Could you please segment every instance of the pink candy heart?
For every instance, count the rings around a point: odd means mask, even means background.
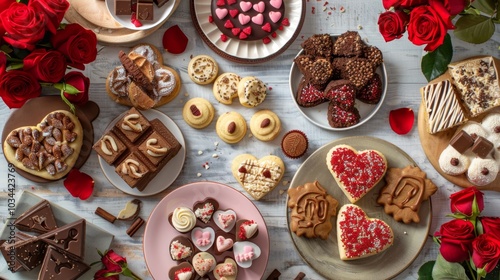
[[[256,14],[258,15],[252,17],[252,22],[256,24],[261,25],[263,24],[264,19],[263,15],[259,13],[260,14]]]
[[[228,238],[227,239],[222,236],[218,236],[216,242],[217,249],[219,252],[223,252],[228,250],[233,246],[234,242],[232,239]]]
[[[242,14],[239,14],[238,17],[239,21],[241,25],[246,25],[250,20],[250,16]],[[281,18],[281,15],[280,16]]]
[[[276,23],[280,20],[282,15],[281,16],[281,12],[277,12],[271,11],[270,13],[269,11],[269,16],[272,22]]]
[[[215,11],[216,14],[219,19],[223,19],[228,14],[228,10],[224,8],[217,8]]]
[[[280,8],[282,4],[282,0],[270,0],[270,2],[271,6],[272,6],[277,9],[279,9]]]
[[[262,1],[258,2],[258,3],[253,5],[253,9],[258,12],[260,13],[264,12],[265,8],[265,3]]]
[[[245,12],[251,9],[252,7],[252,3],[250,2],[245,1],[241,1],[240,3],[240,7],[243,12]]]

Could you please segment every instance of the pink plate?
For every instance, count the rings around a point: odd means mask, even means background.
[[[171,267],[177,265],[177,262],[173,261],[169,254],[169,245],[172,238],[180,234],[172,227],[168,221],[168,216],[177,207],[182,206],[192,208],[195,203],[206,199],[207,197],[216,198],[219,204],[219,209],[233,209],[236,213],[238,219],[243,219],[254,220],[259,226],[259,233],[255,238],[250,240],[259,246],[261,250],[261,256],[254,260],[250,268],[238,268],[238,279],[261,279],[266,269],[269,256],[269,238],[266,224],[261,214],[252,201],[235,189],[226,185],[214,182],[196,182],[179,187],[168,194],[161,200],[152,212],[148,220],[145,230],[143,241],[143,248],[146,264],[152,276],[156,280],[168,280],[168,273]]]

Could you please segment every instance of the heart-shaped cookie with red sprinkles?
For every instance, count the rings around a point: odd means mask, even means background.
[[[394,235],[392,230],[387,223],[379,219],[373,218],[369,218],[363,210],[359,206],[352,204],[345,204],[339,211],[337,222],[337,236],[340,258],[342,260],[352,260],[371,256],[379,253],[390,247],[394,241]]]
[[[338,185],[351,202],[354,203],[360,199],[370,191],[385,175],[387,168],[387,161],[384,155],[378,151],[374,150],[370,150],[358,151],[352,147],[347,145],[341,144],[331,148],[327,154],[326,158],[326,162],[329,170],[335,179]]]

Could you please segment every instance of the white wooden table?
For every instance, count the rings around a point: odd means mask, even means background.
[[[380,0],[353,0],[349,1],[331,0],[307,0],[306,17],[302,30],[296,41],[281,55],[268,63],[253,65],[241,65],[222,59],[206,46],[195,30],[190,18],[189,1],[182,1],[176,12],[163,27],[142,41],[161,47],[161,39],[165,30],[177,23],[190,39],[187,49],[181,56],[163,52],[164,61],[180,73],[183,84],[180,94],[174,101],[158,109],[172,118],[181,129],[186,140],[187,154],[183,170],[175,182],[165,191],[152,197],[142,198],[143,206],[140,216],[147,219],[155,205],[170,191],[187,183],[206,180],[220,182],[242,190],[229,171],[230,161],[239,153],[252,153],[258,157],[270,154],[280,155],[285,160],[286,172],[283,181],[291,181],[296,171],[304,160],[319,147],[335,139],[349,136],[368,135],[386,140],[406,151],[438,186],[439,190],[432,198],[433,215],[430,233],[434,233],[446,219],[445,215],[449,212],[449,195],[460,189],[447,181],[435,171],[426,158],[420,144],[416,123],[412,131],[406,135],[397,135],[390,128],[388,121],[389,111],[406,106],[417,113],[421,99],[418,89],[427,83],[420,70],[420,63],[423,47],[414,46],[405,38],[386,44],[378,31],[377,20],[383,8]],[[314,33],[340,34],[348,30],[357,30],[367,42],[380,48],[383,52],[389,80],[387,97],[381,109],[371,121],[356,129],[344,132],[333,132],[321,129],[308,122],[296,108],[290,96],[288,77],[292,60],[300,49],[300,43]],[[222,72],[236,72],[242,76],[257,75],[272,89],[265,101],[258,109],[267,108],[276,112],[282,120],[283,130],[302,129],[311,141],[307,156],[294,160],[284,157],[279,146],[282,135],[270,143],[248,137],[236,145],[229,145],[220,140],[215,132],[215,121],[206,129],[196,130],[188,126],[182,118],[181,111],[185,101],[193,97],[203,97],[212,101],[218,114],[231,110],[240,111],[248,122],[254,110],[244,108],[237,103],[230,106],[218,104],[212,95],[211,86],[200,86],[192,83],[187,75],[187,65],[191,57],[200,54],[212,55],[219,63]],[[99,166],[97,154],[93,152],[81,170],[95,178],[95,189],[92,197],[85,201],[71,197],[60,181],[48,184],[35,183],[20,176],[16,176],[16,191],[29,190],[82,216],[116,236],[111,247],[126,257],[132,269],[145,279],[151,279],[144,261],[142,247],[143,228],[132,238],[125,233],[129,223],[110,224],[93,213],[99,205],[115,215],[132,197],[113,187],[104,176]],[[292,279],[301,271],[307,275],[307,279],[324,279],[306,265],[294,248],[286,225],[286,190],[289,185],[281,184],[261,201],[255,203],[264,217],[269,230],[271,251],[265,277],[276,267],[282,274],[281,279]],[[95,62],[87,66],[85,73],[91,80],[91,91],[90,98],[100,106],[100,116],[93,123],[96,141],[108,123],[127,108],[114,103],[106,96],[104,83],[107,75],[119,62],[117,55],[119,50],[126,50],[134,44],[127,44],[122,46],[99,46],[100,52]],[[455,60],[481,54],[499,56],[500,35],[498,31],[488,43],[476,46],[454,40]],[[429,237],[423,249],[411,265],[395,279],[417,279],[418,268],[425,262],[435,258],[438,251],[436,246]],[[0,159],[0,185],[0,220],[7,218],[7,163],[2,155]],[[486,214],[493,215],[500,212],[500,193],[486,192]],[[0,127],[4,126],[11,111],[0,101]],[[208,161],[211,168],[206,169],[201,165]],[[219,153],[219,159],[212,158],[212,153]],[[216,152],[214,142],[219,142]],[[340,12],[342,5],[346,12]],[[197,151],[205,151],[201,156]]]

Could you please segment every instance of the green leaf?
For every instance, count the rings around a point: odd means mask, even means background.
[[[497,1],[495,0],[476,0],[470,4],[472,6],[482,12],[489,15],[493,15],[495,13]]]
[[[464,15],[458,19],[455,25],[454,35],[459,39],[470,43],[479,44],[483,43],[487,41],[491,38],[495,31],[495,25],[492,19],[488,17],[481,15],[472,15]]]
[[[475,8],[471,6],[467,8],[463,11],[463,14],[469,14],[478,15],[482,13],[477,9],[475,9]]]
[[[433,279],[437,279],[458,280],[469,280],[465,272],[465,268],[459,263],[453,263],[446,261],[439,253],[432,271],[432,275]]]
[[[428,261],[421,266],[418,271],[418,280],[432,280],[432,272],[435,262],[436,261]]]
[[[450,36],[448,33],[445,37],[444,43],[435,50],[424,55],[421,62],[421,66],[422,72],[428,81],[432,80],[443,74],[447,69],[448,65],[451,61],[453,54],[453,50]]]

